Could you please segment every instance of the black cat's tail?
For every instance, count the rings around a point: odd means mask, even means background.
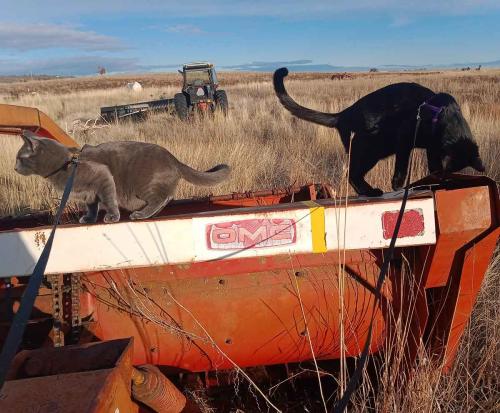
[[[189,182],[195,185],[208,186],[216,185],[228,179],[231,171],[229,166],[225,164],[221,164],[214,167],[204,172],[198,171],[186,165],[179,162],[179,170],[182,177]]]
[[[288,69],[284,67],[275,71],[273,77],[273,83],[275,92],[282,105],[294,115],[302,119],[322,125],[330,127],[336,127],[338,122],[338,114],[325,113],[306,108],[300,105],[289,96],[285,88],[283,79],[288,75]]]

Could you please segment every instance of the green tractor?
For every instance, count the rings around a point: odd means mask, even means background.
[[[205,111],[209,110],[214,111],[219,108],[226,116],[228,109],[228,100],[226,92],[222,89],[218,89],[218,83],[215,69],[213,64],[206,62],[197,62],[183,65],[183,69],[178,71],[183,75],[183,83],[182,92],[175,94],[174,99],[174,103],[176,111],[180,119],[187,119],[190,113],[196,108],[201,111]]]

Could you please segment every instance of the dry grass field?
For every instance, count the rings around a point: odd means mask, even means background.
[[[315,181],[329,182],[340,188],[347,158],[335,131],[296,119],[282,108],[273,94],[270,74],[234,73],[220,73],[219,78],[229,96],[230,112],[227,118],[219,114],[214,117],[197,116],[192,121],[182,122],[174,116],[156,115],[141,123],[126,123],[91,127],[85,120],[99,117],[99,107],[171,96],[180,89],[180,75],[172,74],[58,79],[0,83],[0,102],[36,107],[45,112],[72,135],[80,144],[119,140],[140,140],[162,144],[182,161],[195,168],[206,169],[220,162],[231,164],[233,171],[231,180],[216,188],[197,188],[185,182],[179,186],[177,198],[278,187]],[[405,392],[393,392],[390,376],[384,375],[374,405],[379,412],[494,412],[500,409],[500,259],[498,253],[486,278],[470,324],[463,340],[455,367],[450,375],[442,376],[436,365],[429,364],[420,366]],[[338,111],[374,89],[399,81],[416,81],[434,90],[452,93],[459,103],[478,143],[489,176],[500,182],[500,71],[488,70],[479,72],[408,73],[396,74],[358,74],[352,79],[332,80],[328,74],[293,74],[287,82],[289,93],[305,106],[328,112]],[[36,210],[54,208],[58,196],[42,178],[18,176],[13,170],[16,152],[22,141],[16,137],[2,137],[2,152],[0,156],[0,216],[22,214]],[[389,191],[393,159],[387,159],[372,170],[366,180]],[[426,158],[418,153],[414,170],[415,179],[426,174]],[[130,80],[138,80],[145,86],[142,92],[131,92],[123,86]],[[353,411],[366,411],[362,388],[358,393]],[[306,411],[317,411],[312,405]]]

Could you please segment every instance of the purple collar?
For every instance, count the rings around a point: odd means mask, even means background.
[[[427,107],[432,113],[433,111],[432,124],[432,134],[434,134],[440,113],[444,110],[444,106],[435,106],[425,101],[419,106],[418,111],[418,117],[420,117],[420,111],[422,107]]]
[[[422,105],[430,109],[434,114],[432,120],[433,124],[437,123],[439,115],[442,111],[444,108],[444,106],[437,107],[437,106],[432,105],[427,102],[424,102]]]

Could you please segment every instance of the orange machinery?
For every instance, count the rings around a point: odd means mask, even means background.
[[[102,352],[107,369],[119,368],[120,374],[102,376],[103,382],[121,377],[121,399],[130,393],[131,365],[155,365],[187,372],[208,372],[222,369],[298,362],[312,359],[308,337],[319,360],[340,358],[340,307],[343,313],[345,351],[348,357],[358,357],[367,335],[378,272],[394,226],[394,213],[398,210],[399,198],[335,200],[328,185],[311,185],[271,191],[251,192],[175,202],[149,221],[130,222],[125,219],[115,224],[78,225],[68,214],[59,228],[48,268],[48,282],[40,291],[22,347],[36,351],[38,362],[26,365],[27,353],[18,355],[5,388],[8,397],[0,400],[22,403],[30,388],[51,373],[43,354],[52,354],[54,345],[85,352],[92,342],[122,349],[108,357]],[[395,336],[398,317],[410,330],[402,342],[407,372],[412,370],[420,343],[424,342],[429,355],[442,362],[443,369],[449,370],[500,235],[500,204],[496,183],[485,177],[454,176],[444,183],[428,178],[419,183],[420,190],[411,195],[398,239],[396,257],[382,289],[382,298],[374,316],[374,331],[369,352],[382,352]],[[26,284],[30,266],[43,242],[51,217],[43,214],[0,220],[0,275],[3,279],[0,298],[6,309],[0,329],[0,344],[9,326],[9,318]],[[1,105],[0,128],[9,134],[25,127],[74,147],[76,143],[38,110]],[[64,374],[82,374],[77,364]],[[99,411],[113,411],[118,401]],[[101,365],[94,353],[93,364]],[[129,344],[117,341],[134,338]],[[344,280],[340,295],[339,280]]]

